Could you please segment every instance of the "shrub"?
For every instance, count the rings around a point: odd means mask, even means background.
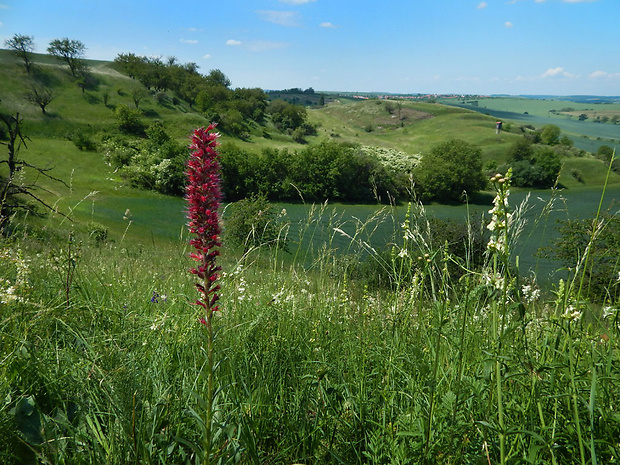
[[[303,128],[301,127],[297,127],[292,131],[292,135],[291,135],[294,141],[300,143],[305,143],[305,133]]]
[[[575,168],[573,168],[572,170],[571,168],[571,173],[572,177],[578,181],[578,182],[582,183],[584,182],[583,173],[579,170]]]
[[[441,200],[460,201],[464,191],[471,195],[484,188],[487,182],[482,169],[481,149],[462,140],[453,139],[433,147],[429,153],[424,155],[414,173],[414,177],[421,191],[422,198],[430,200]]]
[[[277,214],[274,206],[263,195],[258,195],[235,202],[227,207],[224,217],[224,231],[226,242],[238,247],[242,247],[244,251],[257,247],[264,246],[287,249],[286,236],[283,231],[286,227],[282,219],[282,214]]]
[[[95,222],[90,222],[87,226],[89,233],[89,238],[94,241],[98,246],[106,242],[108,238],[108,233],[109,229],[103,225]]]
[[[507,160],[510,162],[518,162],[524,160],[530,160],[534,152],[532,143],[528,138],[522,137],[513,142],[509,147],[506,154]]]
[[[413,220],[409,230],[412,234],[406,248],[395,254],[392,244],[388,245],[378,256],[368,256],[365,260],[351,262],[348,266],[350,278],[373,289],[382,288],[389,288],[399,285],[406,285],[408,279],[415,279],[416,271],[426,266],[426,258],[443,249],[451,259],[445,261],[446,270],[455,282],[468,272],[482,269],[485,261],[485,252],[488,239],[486,230],[480,219],[471,218],[463,220],[459,220],[448,218],[427,218],[422,215]],[[407,270],[406,276],[393,276],[394,270]],[[409,271],[410,266],[415,268]]]
[[[87,135],[82,132],[79,132],[70,137],[71,140],[78,149],[82,151],[96,151],[96,143]]]
[[[545,250],[551,257],[562,262],[565,266],[574,266],[579,263],[587,267],[584,271],[586,279],[584,295],[593,301],[614,303],[620,300],[620,283],[618,250],[620,250],[620,216],[603,213],[597,224],[594,219],[577,219],[560,221],[558,228],[560,237],[554,241],[552,246]],[[589,254],[588,260],[584,261],[584,254],[587,250]]]
[[[549,124],[542,127],[540,134],[542,144],[551,145],[555,145],[559,143],[560,139],[561,130],[557,125]]]
[[[103,152],[106,162],[115,168],[120,168],[129,164],[134,156],[137,154],[137,149],[126,140],[120,138],[107,138],[102,141],[100,147]]]
[[[115,111],[115,116],[118,122],[118,128],[123,132],[136,135],[143,135],[145,127],[141,120],[142,114],[140,110],[131,108],[125,105],[118,105]]]

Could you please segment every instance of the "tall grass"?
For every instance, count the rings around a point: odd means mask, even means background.
[[[424,207],[412,204],[404,222],[399,223],[388,208],[371,221],[349,220],[331,212],[328,205],[317,206],[288,240],[303,246],[288,252],[259,246],[242,254],[226,248],[222,252],[221,311],[214,314],[217,394],[214,398],[211,446],[218,463],[320,464],[515,463],[615,463],[620,455],[620,423],[617,410],[620,400],[619,314],[617,306],[598,307],[585,301],[580,289],[581,273],[586,267],[587,251],[568,280],[557,282],[551,299],[543,300],[534,280],[519,275],[517,256],[489,251],[482,265],[475,265],[474,256],[452,256],[447,244],[435,244]],[[196,463],[203,454],[205,386],[200,377],[207,363],[201,349],[200,311],[195,308],[185,240],[153,249],[91,239],[76,232],[69,255],[68,237],[48,241],[17,234],[2,243],[0,258],[0,461],[4,463]],[[396,224],[392,240],[385,251],[373,249],[368,240],[378,222]],[[357,280],[352,270],[360,260],[386,278],[379,286]],[[504,203],[509,218],[506,234],[514,234],[520,211]],[[347,250],[335,250],[344,232],[348,237]],[[311,249],[309,239],[320,237],[323,245]]]

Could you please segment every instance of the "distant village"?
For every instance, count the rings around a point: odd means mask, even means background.
[[[389,100],[399,99],[406,100],[422,100],[445,99],[473,99],[489,97],[485,95],[445,94],[417,94],[413,95],[409,94],[385,94],[383,95],[354,95],[352,98],[365,100],[375,98]]]

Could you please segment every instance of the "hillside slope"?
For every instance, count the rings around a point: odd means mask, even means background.
[[[153,235],[162,230],[175,236],[184,222],[183,203],[181,199],[132,188],[112,167],[106,164],[102,152],[79,150],[72,141],[77,134],[89,136],[117,131],[118,123],[113,110],[120,105],[136,108],[131,94],[137,91],[145,94],[138,106],[146,123],[159,119],[173,138],[185,145],[192,129],[210,123],[207,119],[171,93],[150,93],[138,82],[116,71],[109,62],[87,61],[94,80],[83,90],[78,87],[66,67],[47,55],[35,55],[36,72],[29,78],[20,62],[6,50],[0,50],[0,112],[7,114],[19,113],[23,121],[23,133],[30,138],[20,155],[37,166],[54,166],[53,174],[71,185],[69,189],[45,179],[38,179],[41,196],[82,223],[105,221],[106,226],[121,232],[129,226],[128,209],[132,214],[128,237],[145,234],[140,224],[147,225]],[[495,118],[469,110],[433,103],[418,103],[394,101],[337,99],[332,96],[328,105],[308,110],[308,121],[318,127],[317,135],[307,137],[307,145],[299,145],[288,135],[279,133],[269,122],[253,123],[249,137],[241,141],[224,132],[222,142],[232,141],[250,154],[266,148],[287,148],[293,152],[326,140],[349,142],[367,146],[391,148],[410,154],[424,154],[433,146],[448,139],[458,138],[481,147],[485,165],[503,163],[509,145],[523,135],[517,124],[506,124],[507,131],[495,135]],[[604,163],[589,156],[567,160],[561,178],[562,184],[568,187],[601,184],[605,171]],[[43,115],[40,108],[28,102],[25,96],[32,85],[44,85],[52,90],[54,97]],[[576,169],[583,175],[580,183],[569,173]],[[612,182],[620,183],[620,176],[613,174]],[[26,177],[34,178],[34,173],[25,172]],[[167,211],[165,218],[156,212]]]

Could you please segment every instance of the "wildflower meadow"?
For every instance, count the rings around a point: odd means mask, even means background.
[[[525,220],[524,207],[510,203],[511,172],[490,178],[496,196],[478,234],[485,239],[477,248],[474,222],[466,223],[458,254],[450,241],[437,242],[425,207],[412,201],[403,222],[386,206],[372,219],[396,224],[386,247],[373,246],[371,220],[357,222],[353,233],[330,216],[330,205],[314,206],[292,234],[284,214],[269,216],[271,240],[233,247],[226,242],[227,212],[220,204],[217,138],[214,126],[194,131],[187,174],[186,200],[189,226],[175,242],[151,247],[48,230],[35,231],[19,226],[0,245],[0,462],[8,464],[235,464],[611,464],[620,462],[620,318],[619,307],[620,265],[617,258],[603,298],[592,299],[587,292],[595,240],[613,223],[600,207],[575,263],[549,289],[541,289],[535,276],[523,273],[513,246]],[[346,252],[336,246],[336,238],[348,240]]]

